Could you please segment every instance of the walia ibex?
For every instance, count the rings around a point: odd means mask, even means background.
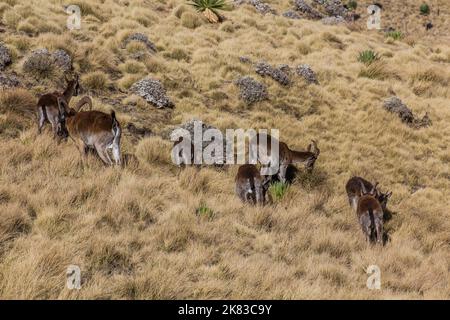
[[[346,190],[350,206],[356,211],[359,199],[363,190],[362,189],[362,184],[368,190],[372,190],[374,187],[377,196],[375,196],[381,205],[383,210],[386,210],[388,199],[392,196],[392,192],[383,193],[379,191],[377,187],[379,183],[375,183],[375,186],[371,183],[365,179],[357,176],[356,176],[349,179],[346,185]]]
[[[63,131],[64,138],[70,137],[74,141],[82,155],[86,156],[90,148],[94,148],[99,156],[105,164],[112,165],[113,163],[108,153],[108,149],[112,149],[112,156],[116,165],[121,165],[121,153],[120,149],[121,131],[121,127],[116,118],[114,110],[110,115],[99,111],[88,111],[78,112],[66,105],[66,100],[62,97],[57,98],[60,115],[60,126]],[[84,104],[92,104],[89,97],[85,97],[78,103],[77,107],[80,107]]]
[[[373,242],[375,239],[377,243],[383,245],[383,210],[380,203],[376,197],[377,193],[376,189],[376,185],[368,192],[365,186],[361,181],[361,188],[362,192],[358,202],[356,213],[359,222],[365,235],[368,242]]]
[[[286,175],[289,164],[303,164],[308,172],[312,171],[315,163],[320,153],[320,151],[315,140],[312,140],[311,144],[309,144],[306,151],[296,151],[289,148],[286,143],[278,140],[279,148],[279,159],[272,159],[271,150],[272,141],[278,141],[267,134],[258,134],[256,137],[256,144],[254,139],[250,142],[253,154],[258,154],[258,160],[262,163],[267,165],[269,163],[279,163],[278,177],[284,184],[286,181]],[[260,145],[264,138],[266,141],[265,146],[261,148]],[[265,149],[267,150],[260,150]]]
[[[57,92],[50,93],[42,95],[39,99],[37,104],[38,120],[38,132],[41,133],[43,127],[46,121],[50,122],[52,126],[53,133],[55,138],[57,137],[61,138],[63,134],[62,130],[59,126],[61,122],[60,117],[58,102],[58,98],[61,98],[65,100],[65,105],[68,106],[73,96],[78,96],[80,90],[79,77],[77,74],[73,80],[68,80],[67,77],[65,79],[67,83],[67,87],[63,93]],[[67,114],[70,110],[66,110]]]
[[[271,176],[262,176],[256,166],[251,164],[240,165],[235,179],[236,183],[235,191],[239,198],[244,202],[248,202],[252,204],[264,205],[266,202],[266,194],[271,180]]]

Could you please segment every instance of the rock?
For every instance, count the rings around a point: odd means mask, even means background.
[[[59,67],[64,71],[70,71],[73,69],[72,64],[72,60],[70,56],[65,50],[59,49],[52,54],[52,55],[56,65]]]
[[[305,64],[301,64],[303,65],[299,65],[296,69],[297,74],[301,76],[309,83],[319,84],[316,74],[309,65]]]
[[[346,17],[348,13],[348,9],[346,9],[340,0],[326,0],[322,5],[329,16],[338,17]]]
[[[145,34],[139,33],[134,33],[130,35],[123,41],[123,47],[126,47],[130,41],[136,41],[141,42],[145,44],[149,52],[154,53],[158,52],[157,51],[156,47],[148,38]]]
[[[0,87],[1,89],[12,88],[20,86],[20,82],[16,76],[14,75],[8,75],[4,73],[1,73],[0,76]]]
[[[289,10],[285,12],[281,15],[283,16],[290,19],[301,19],[301,16],[299,14],[292,10]]]
[[[160,81],[148,78],[145,78],[133,84],[130,89],[131,91],[145,99],[148,102],[154,104],[158,108],[172,108],[174,105],[169,99],[166,94],[166,90],[165,89],[160,82]]]
[[[5,46],[3,42],[0,42],[0,71],[2,71],[12,62],[10,53],[9,49]]]
[[[294,6],[295,10],[299,11],[309,18],[312,19],[319,19],[323,18],[323,15],[321,13],[314,9],[308,4],[303,0],[294,0]]]
[[[428,127],[432,125],[432,122],[427,112],[422,119],[416,118],[411,110],[397,97],[393,96],[384,102],[384,108],[390,112],[395,113],[399,116],[403,123],[404,123],[415,129],[418,129]]]
[[[239,57],[240,62],[243,63],[248,63],[248,64],[252,63],[251,59],[247,57],[243,56]]]
[[[240,98],[244,100],[248,105],[267,99],[268,95],[266,87],[264,84],[258,82],[252,78],[248,76],[239,79],[234,83],[239,87],[240,91]]]
[[[343,17],[339,16],[332,16],[330,17],[326,17],[321,19],[321,22],[326,25],[336,25],[341,24],[346,22],[346,21]]]
[[[275,10],[261,0],[235,0],[233,1],[235,5],[249,4],[253,6],[256,10],[262,14],[266,14],[268,13],[273,14],[277,14]]]
[[[400,118],[401,118],[402,122],[409,124],[412,124],[414,120],[414,116],[411,110],[397,97],[393,96],[385,101],[384,104],[384,108],[390,112],[395,113],[397,113]]]
[[[255,72],[262,76],[269,76],[276,81],[283,85],[289,85],[290,81],[289,77],[285,72],[278,68],[275,68],[270,65],[266,62],[264,61],[260,61],[262,62],[257,63],[255,67]]]

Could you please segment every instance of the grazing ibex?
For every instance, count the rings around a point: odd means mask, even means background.
[[[359,222],[366,237],[366,240],[369,242],[376,240],[376,242],[382,245],[383,243],[383,210],[380,203],[376,197],[377,193],[375,186],[368,192],[364,184],[361,181],[361,194],[358,203],[356,213]]]
[[[59,108],[58,103],[58,98],[62,98],[66,100],[66,105],[68,106],[72,97],[74,96],[78,96],[80,88],[79,80],[79,76],[77,74],[74,80],[69,81],[66,77],[67,87],[63,93],[55,92],[42,95],[39,99],[37,104],[38,118],[38,132],[41,133],[43,126],[47,120],[52,126],[54,137],[62,137],[61,135],[63,134],[59,126],[60,120]]]
[[[255,165],[250,164],[240,165],[235,179],[236,183],[235,191],[239,198],[244,202],[248,202],[253,204],[264,205],[266,202],[266,194],[271,180],[271,176],[261,176],[260,172]]]
[[[315,140],[312,140],[311,144],[309,144],[306,151],[296,151],[289,148],[286,143],[279,141],[279,166],[278,177],[284,184],[286,181],[286,173],[289,165],[294,164],[304,164],[306,170],[310,172],[313,170],[315,162],[320,154],[320,151]],[[258,154],[258,158],[261,163],[276,163],[276,159],[271,159],[271,143],[272,139],[277,141],[269,135],[263,134],[258,134],[256,137],[256,144],[254,139],[250,143],[254,154]],[[259,146],[263,138],[266,139],[265,150],[262,150],[263,155],[256,152],[261,148]]]
[[[121,165],[120,138],[121,140],[121,127],[116,118],[114,110],[110,115],[99,111],[89,111],[79,112],[67,106],[64,98],[58,97],[59,110],[61,115],[59,118],[61,122],[60,125],[64,133],[64,138],[69,137],[75,142],[83,157],[87,154],[90,148],[94,148],[99,156],[105,164],[109,165],[113,164],[107,150],[112,149],[112,156],[116,165]],[[81,106],[86,103],[91,104],[90,98],[86,97],[81,100],[77,106]]]
[[[383,210],[386,210],[388,199],[392,196],[392,192],[383,193],[379,191],[377,187],[378,183],[375,183],[375,186],[371,183],[365,179],[360,177],[353,177],[349,179],[346,185],[346,190],[348,197],[349,202],[354,211],[358,210],[357,209],[358,202],[362,192],[362,184],[368,190],[372,190],[374,187],[376,191],[376,197],[378,201],[379,201],[381,205]]]

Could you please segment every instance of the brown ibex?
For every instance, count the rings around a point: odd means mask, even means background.
[[[271,176],[261,176],[260,172],[255,165],[250,164],[240,165],[235,179],[236,183],[235,191],[239,198],[244,202],[248,202],[253,204],[264,205],[266,202],[266,194],[271,180]]]
[[[286,143],[278,140],[279,150],[279,157],[278,161],[279,165],[278,176],[283,183],[286,182],[286,173],[289,165],[294,164],[303,164],[308,172],[312,171],[315,163],[320,153],[320,151],[315,140],[312,140],[311,144],[309,144],[306,151],[296,151],[289,148]],[[276,159],[272,159],[271,150],[272,141],[278,141],[267,134],[258,134],[250,143],[250,147],[253,153],[258,155],[258,159],[261,163],[266,165],[269,163],[277,163]],[[260,145],[262,139],[266,139],[265,150],[260,150]],[[262,154],[258,154],[259,150]]]
[[[365,179],[360,177],[355,176],[349,179],[346,185],[346,190],[350,206],[351,206],[355,212],[357,209],[358,202],[362,192],[362,184],[368,190],[372,190],[374,187],[376,191],[376,198],[380,203],[382,207],[383,211],[386,210],[388,199],[392,196],[392,192],[383,193],[379,191],[377,187],[379,183],[375,183],[375,186],[371,183]]]
[[[113,164],[108,152],[109,149],[112,149],[112,156],[116,165],[121,165],[121,153],[120,149],[121,127],[116,118],[114,110],[110,115],[99,111],[87,111],[79,112],[67,106],[64,98],[58,96],[58,102],[60,114],[60,126],[64,133],[64,138],[69,137],[75,142],[82,156],[86,156],[90,148],[94,148],[99,156],[105,164],[109,165]],[[86,103],[91,104],[89,97],[85,101],[81,100],[77,106],[81,106]]]
[[[361,192],[360,197],[358,201],[356,212],[357,217],[360,224],[368,242],[376,241],[378,243],[382,245],[383,243],[383,210],[380,203],[376,197],[377,193],[376,189],[376,185],[368,192],[364,184],[361,181]]]
[[[38,132],[41,133],[43,126],[47,120],[52,126],[54,137],[62,137],[63,133],[60,127],[61,122],[59,118],[60,117],[59,110],[58,102],[58,98],[63,98],[65,101],[67,106],[69,106],[70,101],[73,96],[78,96],[80,90],[79,77],[77,74],[74,79],[69,81],[66,77],[67,87],[63,93],[55,92],[42,95],[39,99],[37,104],[38,120]],[[67,109],[66,112],[70,112]]]

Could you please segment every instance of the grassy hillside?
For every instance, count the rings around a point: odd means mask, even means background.
[[[286,299],[349,298],[375,299],[394,298],[450,298],[450,150],[450,46],[448,41],[450,6],[447,1],[430,1],[431,7],[440,6],[439,16],[434,12],[427,18],[418,15],[421,1],[409,0],[400,5],[384,0],[383,28],[391,26],[402,31],[405,37],[396,41],[380,31],[365,30],[367,1],[358,1],[361,19],[351,26],[327,26],[318,21],[288,19],[282,16],[262,15],[249,5],[236,6],[221,24],[210,24],[182,0],[0,0],[1,38],[12,54],[12,63],[3,74],[16,74],[22,87],[0,90],[0,297],[31,299],[127,298],[148,299],[193,298],[277,298]],[[321,153],[311,176],[301,171],[282,199],[261,209],[242,204],[233,192],[237,165],[218,169],[212,167],[177,169],[170,160],[171,143],[166,137],[171,128],[195,117],[219,128],[279,128],[281,139],[294,149],[304,149],[312,138],[317,140]],[[95,109],[107,111],[114,108],[124,129],[123,152],[137,156],[126,168],[107,168],[92,155],[84,165],[73,142],[55,144],[49,129],[39,136],[33,109],[39,94],[62,89],[62,75],[53,69],[37,77],[24,71],[23,64],[32,49],[66,50],[73,59],[75,70],[80,73],[85,93],[93,97]],[[379,181],[383,191],[394,191],[388,207],[392,218],[384,224],[390,239],[384,247],[368,245],[348,204],[344,184],[353,174]],[[241,56],[275,65],[309,64],[318,75],[319,85],[309,85],[300,77],[293,74],[291,86],[282,86],[268,77],[259,76],[251,64],[240,62]],[[161,81],[175,105],[174,109],[157,109],[129,91],[130,85],[147,76]],[[429,128],[412,129],[382,107],[385,99],[397,95],[419,118],[427,112],[433,123]],[[240,98],[234,80],[246,75],[266,84],[270,99],[247,106]],[[68,31],[63,5],[78,4],[82,10],[82,30]],[[70,264],[81,266],[82,290],[66,289],[66,269]],[[382,290],[367,290],[365,269],[370,265],[380,266]],[[122,43],[133,32],[142,32],[156,45],[157,53],[139,54],[147,48],[138,42]],[[149,128],[154,136],[138,139],[124,128],[130,122]],[[358,61],[359,52],[370,49],[376,51],[382,59],[368,66]],[[288,0],[267,0],[279,14],[294,7]],[[435,26],[428,33],[422,25],[429,18]],[[406,30],[400,21],[411,21]]]

